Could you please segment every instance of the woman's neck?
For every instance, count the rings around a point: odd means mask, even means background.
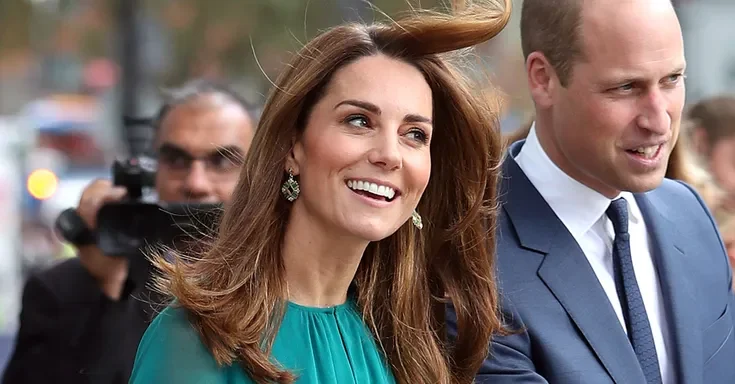
[[[341,304],[346,301],[348,289],[353,280],[363,254],[368,244],[367,241],[340,236],[303,215],[292,212],[290,220],[285,232],[282,253],[289,296],[288,300],[300,305],[315,307],[328,307]]]

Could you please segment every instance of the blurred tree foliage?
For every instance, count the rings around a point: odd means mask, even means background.
[[[419,4],[401,0],[373,0],[374,9],[364,0],[177,0],[166,3],[157,1],[152,12],[166,19],[173,37],[175,69],[170,72],[165,82],[179,82],[193,74],[204,74],[251,77],[267,83],[266,75],[272,78],[276,75],[290,54],[298,50],[300,46],[322,30],[345,21],[360,19],[370,21],[383,18],[380,11],[392,16]],[[438,0],[423,0],[422,6],[437,6]]]
[[[25,0],[4,0],[0,2],[0,57],[13,51],[26,49],[30,43],[30,35],[28,29],[28,25],[31,19],[31,5],[29,1]]]
[[[450,0],[319,0],[138,0],[143,15],[157,23],[166,36],[169,64],[159,82],[166,85],[180,82],[192,76],[209,76],[229,78],[250,78],[251,82],[267,85],[267,76],[274,77],[291,54],[300,48],[303,43],[324,29],[342,22],[360,19],[368,21],[385,19],[382,13],[393,16],[412,7],[439,7]],[[94,58],[115,56],[113,44],[118,41],[117,12],[120,0],[0,0],[0,58],[20,51],[31,52],[40,57],[58,52],[73,53],[83,62]]]
[[[138,1],[142,24],[157,37],[143,43],[144,56],[154,56],[147,61],[153,76],[149,81],[156,86],[169,86],[179,84],[189,78],[204,76],[218,78],[232,84],[248,98],[260,98],[270,87],[269,78],[274,80],[291,55],[322,30],[346,21],[363,20],[369,22],[397,16],[413,7],[446,9],[453,0],[0,0],[0,79],[24,76],[32,69],[41,68],[64,79],[75,73],[82,73],[80,68],[94,59],[105,58],[119,62],[119,43],[121,31],[118,26],[118,10],[122,1]],[[505,30],[502,36],[478,47],[478,62],[472,65],[480,77],[490,75],[492,82],[508,94],[500,96],[514,107],[525,111],[531,105],[527,94],[518,34],[517,19],[519,12],[514,12],[516,26]],[[56,83],[74,83],[75,78]]]

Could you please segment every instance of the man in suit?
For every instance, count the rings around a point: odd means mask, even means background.
[[[150,305],[159,301],[147,287],[151,269],[143,256],[129,259],[104,255],[95,243],[93,234],[97,213],[103,204],[121,200],[126,192],[124,188],[113,186],[108,180],[97,180],[86,188],[75,211],[88,235],[74,238],[79,256],[30,277],[25,286],[16,347],[3,377],[3,384],[78,383],[122,384],[128,382],[138,345],[150,321],[156,312]],[[156,129],[155,148],[158,159],[158,168],[155,187],[161,201],[213,203],[229,200],[238,178],[240,165],[254,134],[254,113],[249,105],[232,91],[205,81],[193,81],[172,92],[162,107],[154,123]]]
[[[681,183],[664,179],[668,157],[678,135],[685,97],[684,80],[685,61],[681,30],[670,0],[523,0],[521,28],[528,83],[538,116],[525,141],[513,143],[504,162],[497,250],[499,289],[504,313],[512,333],[494,338],[489,356],[476,376],[479,383],[637,384],[648,383],[735,383],[735,337],[733,333],[733,297],[727,256],[711,215],[695,191]]]

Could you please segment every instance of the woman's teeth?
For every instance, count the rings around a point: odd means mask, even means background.
[[[395,196],[395,190],[390,187],[369,182],[365,181],[351,180],[347,180],[347,186],[352,189],[358,191],[363,191],[368,192],[372,194],[384,197],[389,200]]]

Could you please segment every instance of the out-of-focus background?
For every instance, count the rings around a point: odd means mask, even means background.
[[[364,0],[1,0],[0,5],[0,372],[17,325],[22,282],[31,271],[44,267],[61,258],[74,257],[73,249],[58,240],[51,229],[60,210],[76,205],[83,187],[94,178],[109,177],[111,161],[126,152],[121,116],[123,72],[132,65],[137,68],[131,101],[139,116],[151,116],[159,105],[159,90],[198,76],[226,81],[253,103],[262,103],[270,83],[293,52],[322,29],[346,21],[383,19],[383,15]],[[694,102],[702,98],[735,91],[735,0],[678,0],[677,5],[685,37],[688,65],[688,102]],[[495,89],[485,90],[503,98],[502,129],[511,131],[528,119],[531,105],[525,90],[525,77],[520,49],[518,24],[520,0],[513,0],[516,7],[512,21],[500,37],[479,48],[475,71],[492,79]],[[373,0],[372,5],[389,16],[410,8],[407,0]],[[126,57],[122,46],[125,41],[137,44],[139,57]],[[440,4],[438,0],[421,0],[423,8]]]

